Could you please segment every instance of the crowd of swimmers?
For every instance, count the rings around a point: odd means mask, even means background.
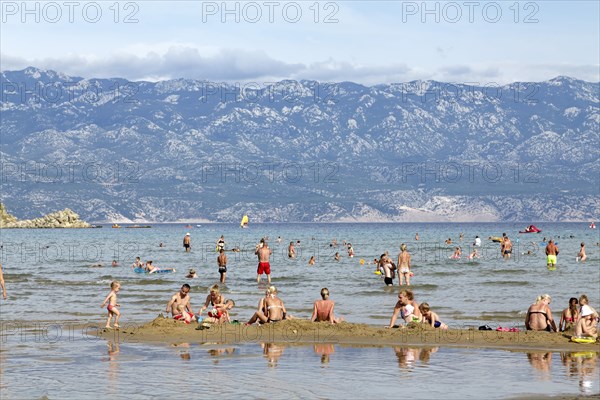
[[[528,309],[525,320],[525,329],[530,330],[562,332],[573,329],[575,336],[597,336],[598,313],[590,306],[586,295],[582,295],[579,299],[571,298],[568,307],[563,312],[558,327],[554,320],[549,306],[551,299],[549,295],[540,295]],[[229,311],[236,305],[233,300],[224,298],[217,284],[213,286],[202,307],[196,315],[193,311],[190,302],[190,285],[184,284],[178,293],[173,295],[167,305],[166,310],[175,319],[189,323],[193,321],[202,321],[201,329],[209,324],[231,322]],[[255,248],[255,254],[258,258],[257,282],[260,283],[262,273],[266,275],[269,286],[265,293],[265,297],[260,299],[256,310],[246,324],[260,324],[271,323],[295,318],[287,313],[283,300],[278,297],[276,286],[271,286],[270,265],[269,260],[272,253],[264,237]],[[430,307],[428,303],[417,304],[412,290],[401,290],[387,328],[399,327],[395,323],[399,318],[407,324],[414,323],[425,323],[434,328],[447,329],[448,327]],[[386,285],[391,286],[397,270],[400,285],[410,285],[411,271],[411,257],[405,244],[401,244],[396,265],[386,252],[373,261],[377,264],[377,270],[383,277]],[[324,287],[321,291],[322,299],[314,301],[312,321],[327,321],[333,324],[342,322],[344,318],[336,318],[334,314],[334,302],[329,299],[329,290]],[[117,294],[121,285],[116,281],[111,284],[111,290],[101,307],[108,303],[108,319],[105,327],[110,328],[110,320],[115,317],[114,327],[119,327],[118,322],[120,315],[117,302]],[[220,282],[224,283],[227,270],[227,258],[225,254],[225,241],[222,235],[217,242],[216,250],[219,254],[217,260],[221,277]],[[549,240],[546,249],[548,266],[556,264],[556,257],[560,251],[553,240]],[[510,258],[512,251],[512,243],[505,232],[500,240],[500,250],[503,258]],[[147,261],[145,266],[137,256],[133,268],[145,268],[148,273],[156,272],[157,268],[152,265],[152,261]],[[586,261],[585,248],[582,242],[577,261]],[[293,240],[288,247],[288,257],[295,258],[295,248]],[[184,247],[187,253],[192,245],[187,233],[184,239]],[[187,278],[197,278],[196,270],[190,269]],[[353,256],[352,244],[343,242],[347,247],[349,256]],[[461,250],[458,246],[452,256],[460,258]],[[468,258],[477,258],[477,249]],[[309,260],[309,265],[313,265],[315,261],[314,256]],[[338,246],[335,238],[329,246]],[[477,235],[474,245],[481,243]],[[210,308],[207,315],[202,317],[203,312]],[[451,237],[445,242],[452,244]]]

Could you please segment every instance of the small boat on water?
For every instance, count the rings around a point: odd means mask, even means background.
[[[144,226],[138,225],[135,225],[131,226],[127,226],[126,228],[130,229],[135,228],[150,228],[152,227],[148,225]]]
[[[243,228],[248,228],[249,219],[247,215],[244,215],[240,223],[240,227]]]
[[[193,226],[189,224],[184,226],[186,227],[184,228],[193,228]]]
[[[589,226],[590,229],[596,229],[596,226],[594,222],[591,222],[591,224]]]
[[[91,228],[101,228],[104,226],[100,225],[91,225]]]
[[[112,228],[121,228],[121,226],[115,223],[115,224],[112,225]]]

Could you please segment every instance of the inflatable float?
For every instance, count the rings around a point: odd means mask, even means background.
[[[522,234],[525,233],[540,233],[543,231],[534,225],[530,225],[522,231],[520,231],[518,232]]]
[[[592,337],[586,337],[588,336],[582,337],[572,336],[570,340],[571,342],[588,344],[597,342],[596,341],[596,339]]]
[[[172,273],[176,271],[172,269],[160,269],[152,273],[155,273],[153,274],[168,273]],[[136,267],[138,268],[134,268],[134,272],[137,273],[148,273],[145,268],[141,267]]]

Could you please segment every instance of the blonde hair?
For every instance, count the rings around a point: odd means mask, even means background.
[[[210,292],[213,293],[213,292],[219,294],[220,292],[219,286],[220,285],[216,284],[214,285],[210,288]]]
[[[118,281],[112,281],[111,284],[111,288],[112,290],[116,289],[116,288],[121,286],[120,282]]]
[[[405,251],[407,248],[407,247],[403,242],[400,247],[401,251]]]
[[[277,293],[277,290],[275,286],[269,286],[268,291],[270,292],[268,293],[274,294],[272,293]]]
[[[326,288],[322,288],[320,293],[323,299],[326,299],[329,295],[329,290]]]
[[[410,290],[406,289],[408,290],[403,290],[399,293],[402,294],[404,294],[407,298],[407,299],[411,301],[414,300],[414,293]]]
[[[428,303],[424,302],[419,305],[419,310],[423,313],[428,312],[430,311],[430,307]]]
[[[579,302],[581,306],[589,303],[589,302],[588,298],[586,294],[582,294],[579,299]]]
[[[551,296],[548,294],[543,294],[538,296],[537,296],[536,300],[536,304],[543,300],[547,299],[549,303],[551,300]]]

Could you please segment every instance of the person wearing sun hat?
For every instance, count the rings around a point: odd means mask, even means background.
[[[597,327],[597,323],[593,309],[588,305],[583,305],[581,308],[581,314],[580,318],[577,323],[574,330],[574,335],[577,337],[581,337],[586,336],[596,338],[598,337]]]

